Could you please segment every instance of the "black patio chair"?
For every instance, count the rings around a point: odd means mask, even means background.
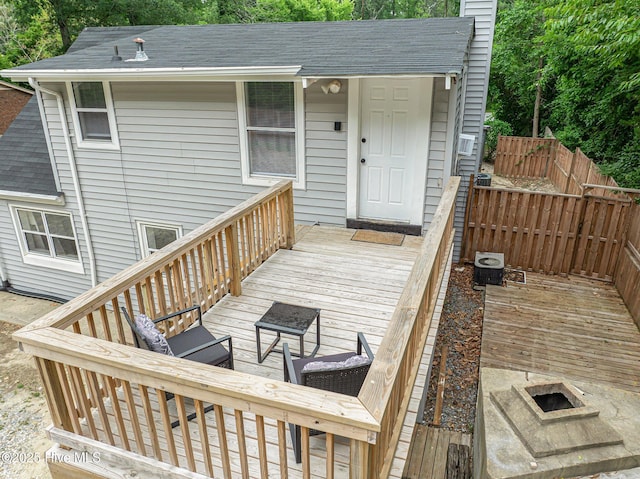
[[[359,332],[357,336],[357,352],[342,353],[325,356],[319,358],[309,357],[293,360],[287,343],[283,344],[284,371],[284,380],[291,383],[344,394],[356,397],[359,393],[374,357],[363,333]],[[301,463],[301,433],[300,426],[293,424],[289,425],[295,455],[296,463]],[[354,364],[344,363],[354,356],[361,356],[363,348],[367,356],[364,360],[353,361]],[[309,436],[323,434],[323,431],[310,429]],[[310,363],[323,363],[315,364],[310,367]]]
[[[193,325],[187,329],[165,339],[174,356],[214,366],[230,369],[234,369],[232,337],[227,335],[217,339],[202,325],[202,315],[200,306],[196,305],[153,320],[154,325],[176,318],[191,312],[197,313],[197,318]],[[154,351],[154,347],[141,331],[132,319],[125,307],[120,307],[132,331],[136,347]],[[187,417],[188,422],[196,417],[195,412]],[[166,393],[167,401],[175,396],[171,393]],[[207,406],[205,412],[211,411],[214,406]],[[179,425],[179,421],[172,422],[172,427]],[[222,343],[228,343],[227,349]],[[170,326],[166,326],[165,331],[169,330]]]

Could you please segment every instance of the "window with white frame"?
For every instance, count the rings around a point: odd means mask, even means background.
[[[304,118],[302,85],[298,82],[246,82],[238,84],[239,112],[241,127],[241,148],[243,163],[243,178],[245,183],[265,185],[281,179],[292,179],[298,188],[304,187]]]
[[[51,267],[76,272],[83,272],[77,238],[71,214],[66,213],[18,207],[13,207],[12,211],[15,225],[20,241],[20,245],[25,263]]]
[[[182,228],[179,226],[142,222],[138,222],[138,230],[141,246],[142,255],[145,257],[161,249],[182,236]]]
[[[111,148],[118,147],[114,115],[108,82],[71,82],[70,87],[70,97],[72,101],[75,125],[77,134],[78,146],[82,147]]]

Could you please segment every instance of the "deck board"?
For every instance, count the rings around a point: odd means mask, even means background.
[[[257,364],[255,324],[275,300],[321,309],[321,346],[317,356],[355,350],[356,332],[363,331],[375,354],[380,344],[421,245],[422,238],[406,237],[401,247],[350,241],[354,231],[342,228],[304,227],[296,229],[297,242],[292,250],[280,250],[242,282],[242,296],[228,295],[203,316],[204,324],[215,336],[229,334],[233,337],[235,370],[279,381],[283,379],[283,359],[281,354],[273,352],[261,364]],[[400,479],[411,445],[412,435],[431,357],[448,279],[447,270],[421,362],[420,370],[414,387],[400,440],[391,468],[390,478]],[[279,477],[277,426],[275,420],[265,418],[269,477]],[[233,477],[240,477],[241,470],[233,409],[225,410],[224,418],[231,452]],[[325,435],[310,437],[312,478],[326,478],[324,455]],[[250,467],[259,468],[256,416],[252,413],[244,413]],[[335,477],[348,477],[349,445],[345,439],[336,437],[335,454],[337,459]],[[219,474],[223,469],[217,450],[218,438],[214,412],[206,414],[214,469]],[[194,423],[190,423],[190,433],[198,472],[204,473],[205,469],[199,437]],[[161,429],[160,411],[154,390],[150,390],[152,408],[158,423],[160,445],[166,450],[167,439]],[[181,468],[186,467],[187,458],[180,427],[173,430]],[[302,477],[300,466],[295,464],[292,449],[288,447],[289,478]],[[315,324],[305,336],[305,350],[310,352],[315,341]],[[142,408],[138,406],[137,416],[143,421],[142,429],[147,442],[149,435]],[[272,338],[267,331],[261,331],[261,339],[264,349]],[[167,404],[173,421],[177,418],[175,400]],[[283,337],[295,352],[298,339]],[[119,402],[128,420],[128,413],[124,400],[121,396]],[[119,442],[115,422],[111,416],[111,429]],[[260,477],[259,470],[251,469],[251,477]],[[193,412],[193,405],[187,401],[187,413]],[[142,404],[136,391],[137,404]],[[287,430],[287,441],[290,445],[290,438]],[[145,446],[151,452],[151,443]]]
[[[465,445],[471,447],[471,434],[454,431],[447,429],[423,425],[418,425],[415,429],[411,455],[410,459],[404,472],[402,478],[405,479],[443,479],[446,477],[447,460],[447,453],[450,444],[456,444]]]
[[[640,392],[640,333],[632,318],[614,286],[606,283],[573,276],[566,278],[527,273],[527,284],[508,283],[507,287],[488,286],[486,292],[481,359],[481,367],[489,367],[533,372],[563,376],[573,379],[600,383],[634,392]]]

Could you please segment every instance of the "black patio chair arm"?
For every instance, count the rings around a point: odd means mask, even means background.
[[[374,355],[363,333],[358,331],[357,336],[357,353],[358,355],[362,354],[363,347],[368,357],[372,360],[374,359]]]
[[[226,335],[218,339],[208,342],[175,355],[175,357],[182,358],[200,351],[212,346],[219,344],[223,342],[228,341],[229,350],[229,354],[233,357],[232,346],[232,338],[230,335]]]
[[[200,325],[202,324],[202,314],[200,305],[196,305],[177,311],[161,317],[154,319],[153,322],[155,324],[168,320],[174,317],[182,315],[192,311],[197,310],[198,312],[197,318],[196,322]]]
[[[296,376],[292,358],[288,344],[286,341],[283,345],[284,377],[285,382],[289,382],[293,384],[298,384],[297,378]]]

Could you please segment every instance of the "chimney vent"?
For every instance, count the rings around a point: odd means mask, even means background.
[[[143,62],[148,60],[148,56],[147,55],[144,51],[144,46],[143,48],[144,41],[143,39],[139,37],[133,40],[137,45],[137,49],[135,58],[126,60],[128,62]]]

